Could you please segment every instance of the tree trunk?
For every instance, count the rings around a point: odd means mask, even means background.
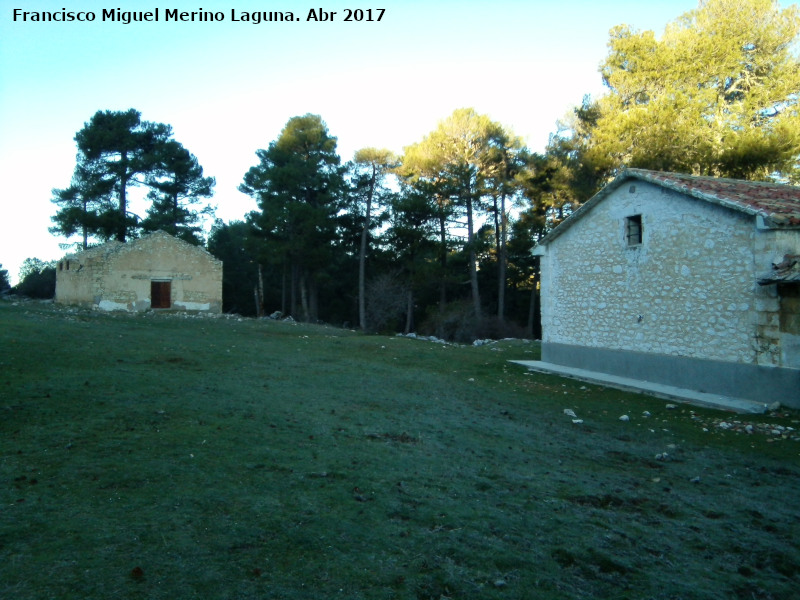
[[[319,287],[314,275],[308,277],[309,297],[309,314],[310,322],[319,322]]]
[[[281,289],[281,311],[282,315],[287,315],[287,264],[284,259],[282,266]]]
[[[375,185],[377,172],[377,168],[374,164],[371,177],[367,197],[365,212],[365,219],[364,226],[361,233],[361,238],[359,262],[359,286],[358,290],[359,314],[359,325],[362,330],[366,330],[367,326],[366,311],[366,270],[365,272],[367,246],[370,226],[371,212],[371,206]]]
[[[124,170],[120,173],[119,192],[119,213],[120,221],[116,236],[117,240],[124,243],[126,240],[127,229],[126,225],[127,217],[127,202],[126,191],[129,174],[127,168],[127,155],[123,151],[120,161]]]
[[[495,245],[499,252],[499,250],[501,243],[501,220],[500,216],[502,212],[504,212],[505,195],[502,195],[502,200],[503,208],[498,207],[497,198],[496,194],[493,194],[493,209],[494,229]]]
[[[307,277],[303,269],[301,272],[299,282],[301,300],[302,318],[304,322],[310,322],[310,314],[308,293],[307,284]]]
[[[290,299],[290,314],[293,318],[297,318],[297,292],[299,284],[299,267],[293,262],[291,266]]]
[[[446,219],[443,210],[439,216],[440,236],[440,267],[441,271],[440,278],[440,291],[439,308],[440,312],[444,312],[447,301],[447,249],[446,226]]]
[[[258,263],[258,292],[257,296],[258,300],[257,313],[257,317],[260,318],[264,316],[264,289],[262,269],[262,265]]]
[[[499,236],[497,237],[498,249],[498,309],[497,316],[500,321],[504,321],[504,312],[506,285],[506,274],[507,260],[506,256],[507,226],[507,217],[505,209],[505,193],[501,197],[500,215],[499,224],[496,216],[496,224],[499,228]]]
[[[536,298],[537,292],[535,285],[534,285],[531,291],[529,302],[529,307],[526,331],[527,336],[532,339],[536,339],[534,335],[534,329],[535,307],[537,300]]]
[[[405,324],[404,333],[407,334],[413,331],[414,325],[413,317],[414,299],[413,290],[410,286],[407,292],[406,319]]]
[[[172,217],[170,225],[172,230],[171,232],[173,235],[177,235],[178,214],[179,202],[177,193],[174,193],[172,199],[171,205],[172,211]],[[262,302],[263,300],[263,288],[262,290]]]
[[[88,204],[84,197],[82,203],[83,207],[84,223],[82,226],[83,250],[88,250],[88,229],[85,223],[86,219],[85,218],[88,212]]]
[[[475,318],[480,318],[481,314],[481,307],[478,283],[477,270],[477,262],[474,244],[473,201],[472,192],[469,186],[466,200],[467,216],[467,243],[469,250],[469,264],[471,291]]]
[[[540,278],[539,273],[539,262],[538,257],[535,257],[534,267],[533,282],[529,307],[527,330],[528,336],[533,339],[541,339],[540,299],[538,286]]]

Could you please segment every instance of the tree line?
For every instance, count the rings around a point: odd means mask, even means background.
[[[533,156],[510,131],[471,109],[459,109],[440,123],[438,128],[398,157],[387,149],[365,148],[355,153],[353,160],[343,165],[336,151],[336,141],[319,115],[308,114],[290,119],[277,139],[256,154],[260,161],[247,172],[239,189],[255,199],[259,208],[239,223],[217,225],[211,233],[208,247],[225,261],[241,264],[240,251],[256,271],[237,273],[236,280],[268,279],[263,298],[256,294],[255,309],[279,307],[280,312],[308,321],[347,322],[366,330],[396,329],[411,331],[423,320],[440,336],[477,335],[481,324],[499,328],[506,320],[508,279],[508,233],[512,206],[522,206],[532,175]],[[544,221],[538,230],[517,230],[514,290],[530,289],[534,264],[529,249],[544,229]],[[253,304],[242,285],[240,304]],[[499,297],[482,291],[491,280]],[[232,299],[237,283],[225,280]]]
[[[624,168],[633,167],[716,176],[797,182],[800,151],[800,65],[795,52],[800,26],[797,6],[782,8],[773,0],[701,0],[698,7],[669,24],[661,37],[623,25],[611,30],[608,55],[599,69],[608,92],[596,99],[588,97],[561,121],[543,152],[531,152],[511,130],[470,108],[457,109],[428,134],[398,155],[381,148],[363,148],[344,164],[337,152],[337,142],[320,115],[308,114],[289,119],[278,138],[256,152],[257,163],[244,173],[239,190],[254,198],[259,208],[237,222],[215,222],[206,242],[209,250],[224,262],[224,309],[245,314],[281,313],[302,320],[342,323],[372,331],[419,331],[453,339],[539,333],[537,314],[538,267],[531,251],[536,242]],[[79,154],[71,185],[55,191],[54,234],[81,237],[82,245],[161,229],[200,244],[201,219],[212,211],[202,200],[211,196],[214,184],[191,153],[173,139],[170,126],[143,121],[136,110],[97,113],[75,137]],[[142,218],[130,213],[127,201],[129,187],[146,186],[151,206]]]

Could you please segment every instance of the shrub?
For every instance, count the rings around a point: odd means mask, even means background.
[[[464,300],[448,303],[443,310],[438,310],[438,307],[434,307],[420,327],[420,333],[427,335],[434,335],[442,339],[459,343],[470,343],[477,338],[477,325],[471,301]]]
[[[2,264],[0,264],[0,293],[4,292],[10,288],[10,284],[8,276],[8,272],[6,269],[2,269]]]
[[[471,343],[477,339],[485,339],[522,338],[527,337],[523,327],[511,321],[501,320],[495,316],[487,316],[475,317],[472,302],[468,300],[463,300],[447,304],[443,311],[436,309],[430,313],[420,328],[420,333],[427,335],[434,335],[445,340],[460,343]]]
[[[371,281],[367,287],[367,294],[366,317],[368,330],[375,332],[393,332],[399,329],[398,325],[405,314],[407,298],[407,287],[394,276],[389,274],[383,274]]]
[[[56,270],[53,266],[48,266],[39,271],[35,271],[29,272],[15,288],[16,293],[30,298],[41,299],[51,299],[55,296],[56,276]]]

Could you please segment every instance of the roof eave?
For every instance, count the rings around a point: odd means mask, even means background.
[[[744,206],[713,194],[694,189],[689,186],[678,181],[669,179],[669,173],[665,173],[633,168],[624,170],[601,190],[581,206],[571,215],[540,240],[539,245],[546,246],[566,231],[597,204],[627,181],[631,179],[637,179],[660,187],[750,216],[758,218],[758,224],[760,228],[769,229],[800,229],[800,224],[795,218],[781,214],[766,214],[754,207]]]
[[[630,175],[642,180],[683,194],[692,197],[736,211],[744,213],[752,216],[763,215],[759,210],[753,207],[744,206],[737,204],[719,196],[694,189],[683,183],[676,181],[659,179],[656,175],[669,177],[669,173],[654,172],[638,169],[628,169],[627,171]]]
[[[553,229],[544,237],[538,243],[539,246],[545,246],[550,243],[570,228],[573,224],[579,220],[595,206],[619,187],[627,180],[638,177],[626,169],[593,196],[583,204],[573,213]]]

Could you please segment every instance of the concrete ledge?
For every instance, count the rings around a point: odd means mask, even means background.
[[[716,396],[744,399],[761,404],[770,405],[777,402],[785,406],[800,409],[800,369],[731,362],[681,356],[543,342],[541,360],[547,363],[641,381],[645,381]]]
[[[672,386],[581,369],[540,361],[523,361],[515,360],[510,362],[518,364],[534,371],[577,379],[599,385],[637,393],[642,393],[662,398],[704,407],[731,411],[739,413],[765,413],[768,405],[750,400],[695,391]]]

